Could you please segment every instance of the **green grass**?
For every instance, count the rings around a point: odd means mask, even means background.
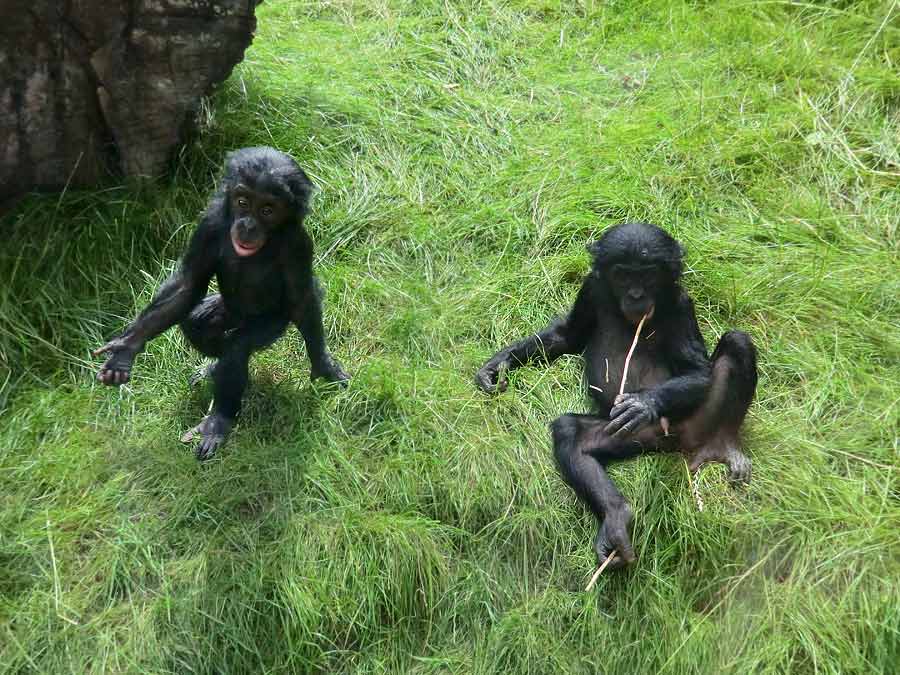
[[[659,1],[303,2],[269,0],[259,8],[259,33],[244,62],[203,110],[201,132],[160,184],[28,197],[3,219],[0,277],[0,671],[14,673],[459,672],[890,673],[900,664],[900,329],[900,9],[895,2],[667,2]],[[678,456],[649,457],[615,467],[612,475],[633,504],[637,566],[601,578],[593,594],[581,591],[593,568],[593,523],[555,473],[546,423],[563,412],[586,410],[578,358],[516,372],[508,393],[492,399],[474,391],[472,373],[498,347],[538,328],[569,306],[589,262],[583,246],[607,227],[628,218],[660,223],[687,244],[687,279],[708,344],[727,328],[748,330],[759,346],[761,380],[745,429],[755,477],[748,491],[731,491],[719,466],[705,469],[698,483],[707,508],[698,513]],[[326,324],[333,350],[355,377],[346,392],[312,384],[296,331],[255,359],[242,423],[219,459],[200,467],[177,438],[204,413],[210,394],[185,386],[198,361],[175,330],[155,341],[139,359],[132,384],[118,391],[95,385],[90,350],[124,325],[173,266],[229,148],[268,143],[293,154],[321,186],[309,223],[327,296]]]

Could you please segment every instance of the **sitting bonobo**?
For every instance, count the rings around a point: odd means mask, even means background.
[[[679,243],[656,225],[629,223],[610,228],[589,248],[594,261],[569,314],[538,333],[502,349],[477,372],[476,384],[487,393],[507,388],[506,372],[532,361],[552,362],[563,354],[583,353],[586,381],[597,410],[596,415],[566,414],[551,423],[555,454],[562,476],[598,519],[599,529],[594,546],[600,564],[615,551],[613,568],[633,562],[635,557],[629,537],[630,508],[605,471],[608,463],[647,452],[683,449],[690,454],[690,468],[694,473],[704,462],[726,463],[731,481],[748,482],[751,464],[740,448],[739,430],[755,392],[757,377],[755,348],[748,334],[733,330],[722,336],[710,360],[696,319],[692,301],[680,285],[683,251]],[[642,318],[645,324],[629,366],[624,394],[618,395],[626,356]]]
[[[270,147],[239,149],[228,156],[220,189],[215,193],[175,272],[161,285],[148,307],[118,336],[93,353],[110,355],[96,377],[102,384],[120,385],[129,381],[133,360],[149,341],[178,322],[187,340],[201,353],[216,359],[206,370],[214,385],[213,409],[188,436],[201,437],[195,451],[198,459],[210,458],[223,443],[233,427],[248,380],[248,363],[251,353],[273,344],[293,321],[303,336],[312,368],[312,376],[343,383],[350,378],[327,350],[322,323],[322,292],[312,270],[313,245],[303,225],[313,187],[304,171],[287,155]],[[206,295],[212,276],[216,276],[220,293]]]

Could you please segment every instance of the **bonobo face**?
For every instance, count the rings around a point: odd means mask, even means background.
[[[618,263],[611,266],[609,273],[609,283],[618,302],[622,313],[630,323],[637,324],[644,315],[651,317],[655,309],[656,297],[661,283],[661,271],[656,264],[630,264]]]
[[[246,185],[238,184],[231,192],[231,207],[233,218],[231,229],[231,240],[235,253],[240,257],[250,257],[263,248],[274,232],[288,221],[291,211],[291,207],[284,197],[265,191],[252,189]]]

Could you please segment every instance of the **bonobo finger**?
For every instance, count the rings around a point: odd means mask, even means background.
[[[627,411],[621,411],[614,416],[604,429],[604,432],[608,434],[613,434],[633,420],[635,416],[635,412]]]
[[[598,563],[602,565],[610,555],[615,555],[612,561],[607,565],[607,570],[616,570],[621,569],[633,563],[636,559],[634,552],[629,548],[626,549],[628,553],[624,553],[617,547],[615,547],[610,550],[610,554],[602,558],[598,557]]]
[[[604,524],[598,534],[594,546],[599,566],[603,565],[610,556],[616,555],[607,565],[607,569],[617,569],[627,566],[637,559],[626,531],[615,526],[608,526]]]
[[[636,556],[630,542],[625,542],[617,546],[618,559],[621,560],[621,566],[629,565],[636,560]],[[612,564],[618,561],[614,561]]]
[[[102,346],[92,351],[91,353],[93,357],[97,357],[102,355],[112,349],[111,343],[107,343]]]
[[[640,424],[640,418],[633,418],[611,434],[615,438],[622,438],[636,431]]]
[[[321,363],[313,366],[311,369],[311,379],[323,379],[328,383],[337,384],[343,387],[346,387],[350,377],[343,369],[339,363],[331,358],[329,358]]]
[[[97,379],[105,385],[109,385],[111,386],[115,384],[114,380],[115,374],[113,370],[107,369],[102,369],[98,374]]]
[[[631,400],[627,400],[615,406],[610,410],[610,419],[614,419],[631,409],[640,409],[640,405],[637,401]]]
[[[495,381],[496,377],[498,374],[495,369],[485,367],[477,371],[475,378],[476,385],[486,393],[493,393],[497,388]]]

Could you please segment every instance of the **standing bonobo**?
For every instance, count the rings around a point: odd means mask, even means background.
[[[228,156],[222,185],[213,197],[176,271],[162,284],[148,307],[118,336],[93,353],[109,355],[96,377],[106,385],[121,385],[129,380],[133,360],[149,341],[178,322],[187,340],[200,352],[217,360],[205,371],[215,383],[213,411],[193,430],[201,439],[195,450],[198,460],[211,457],[231,432],[248,379],[248,363],[251,353],[273,344],[293,321],[304,338],[313,376],[344,383],[349,377],[327,349],[322,322],[322,292],[312,271],[313,245],[302,224],[313,187],[306,174],[290,156],[268,147],[239,149]],[[215,274],[221,293],[206,295],[210,281]]]
[[[589,248],[594,262],[567,317],[556,321],[541,332],[502,349],[477,372],[476,384],[485,391],[506,390],[505,372],[537,360],[549,363],[564,354],[583,353],[586,380],[598,414],[565,414],[551,423],[555,454],[562,476],[601,523],[594,546],[600,564],[615,550],[617,555],[609,565],[620,566],[635,560],[627,529],[632,517],[629,506],[607,474],[606,464],[647,452],[683,449],[689,452],[691,472],[710,461],[727,464],[730,478],[737,483],[749,481],[751,464],[740,448],[739,430],[755,392],[757,377],[755,348],[748,334],[733,330],[722,336],[710,360],[696,320],[692,301],[680,285],[683,251],[679,243],[656,225],[631,222],[611,228]],[[648,317],[630,364],[624,394],[617,397],[627,353],[641,319]]]

